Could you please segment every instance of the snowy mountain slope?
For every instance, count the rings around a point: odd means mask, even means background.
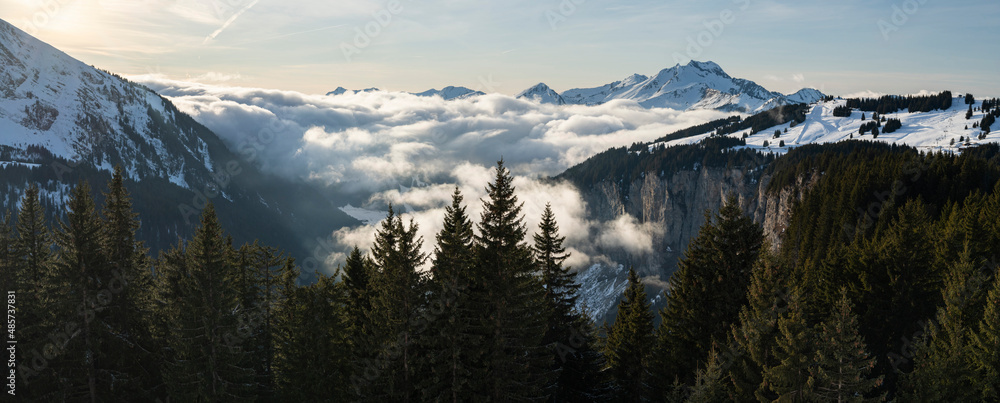
[[[598,87],[592,88],[572,89],[564,92],[562,95],[566,102],[573,104],[588,105],[594,105],[601,104],[610,100],[620,98],[616,96],[631,88],[648,80],[647,76],[637,74],[633,74],[622,80],[618,81]]]
[[[540,83],[528,89],[527,89],[516,95],[516,98],[521,99],[526,99],[541,103],[561,105],[567,104],[566,103],[565,99],[559,94],[543,83]]]
[[[0,190],[0,211],[13,210],[28,184],[38,185],[50,221],[60,217],[71,189],[80,181],[87,181],[98,198],[115,165],[124,167],[136,210],[142,221],[139,236],[155,252],[176,241],[178,236],[191,236],[201,210],[209,201],[215,204],[220,220],[240,244],[258,239],[300,257],[309,257],[316,241],[333,229],[359,223],[334,207],[334,200],[303,184],[261,173],[246,154],[230,151],[219,137],[152,90],[89,66],[0,20]]]
[[[181,113],[168,101],[146,88],[89,66],[34,38],[4,21],[0,21],[0,144],[22,149],[30,145],[41,146],[55,156],[108,169],[120,163],[132,179],[151,177],[165,178],[182,187],[201,187],[211,182],[212,166],[233,157],[216,136],[188,116]]]
[[[784,96],[789,103],[802,103],[809,104],[817,102],[821,100],[825,97],[825,94],[815,89],[809,88],[803,88],[795,93]]]
[[[681,110],[698,109],[713,109],[753,113],[790,103],[813,103],[823,98],[823,93],[813,89],[804,89],[788,96],[768,90],[752,81],[730,77],[717,63],[692,61],[685,66],[678,65],[665,69],[650,77],[634,74],[615,82],[598,87],[570,89],[560,94],[556,94],[547,87],[536,86],[521,93],[538,96],[544,102],[556,103],[559,95],[567,104],[598,105],[616,99],[634,100],[645,108],[669,108]]]
[[[485,95],[485,93],[464,87],[447,86],[440,90],[432,89],[419,93],[414,93],[414,95],[426,97],[439,96],[445,100],[459,99],[482,95]]]
[[[677,172],[648,171],[639,176],[619,176],[615,163],[627,166],[642,159],[638,151],[630,146],[629,151],[607,152],[602,159],[596,157],[572,168],[556,179],[569,179],[587,196],[588,216],[613,219],[623,214],[630,214],[668,234],[652,253],[656,258],[635,265],[637,269],[666,281],[672,271],[669,266],[678,256],[670,250],[683,250],[701,223],[688,221],[694,212],[718,208],[724,195],[734,192],[744,201],[747,212],[765,227],[780,233],[784,227],[780,217],[789,215],[794,204],[794,192],[779,192],[769,195],[761,189],[768,183],[757,176],[763,169],[718,166],[703,168],[697,163],[677,168]],[[1000,135],[992,132],[980,140],[983,130],[972,126],[984,119],[984,111],[976,110],[968,120],[965,116],[969,108],[963,97],[953,97],[950,109],[910,113],[905,111],[883,114],[886,119],[899,119],[902,127],[891,133],[882,132],[876,137],[869,133],[859,137],[860,125],[872,122],[872,112],[854,111],[849,117],[833,116],[834,109],[846,105],[848,101],[840,99],[825,101],[809,106],[801,123],[761,127],[753,135],[748,128],[727,136],[740,139],[746,134],[746,145],[734,147],[781,155],[793,148],[809,144],[833,143],[855,139],[911,146],[924,152],[946,152],[959,153],[968,148],[990,143],[1000,143]],[[627,270],[620,263],[622,257],[609,263],[600,262],[578,270],[581,304],[586,306],[600,324],[602,315],[609,314],[621,296],[619,288]],[[707,131],[674,140],[640,144],[648,147],[652,160],[667,161],[688,152],[698,156],[699,151],[677,146],[675,154],[659,148],[700,143],[715,132]],[[973,109],[982,108],[983,101],[973,103]],[[646,257],[630,257],[634,261],[643,262]],[[649,293],[651,302],[658,303],[654,296],[659,294]],[[994,122],[992,129],[1000,127]]]
[[[871,121],[872,113],[854,110],[850,117],[833,117],[834,108],[845,105],[847,100],[836,100],[820,103],[812,107],[804,123],[793,126],[789,123],[769,128],[747,137],[747,147],[783,154],[790,148],[807,144],[831,143],[851,139],[866,140],[908,145],[927,152],[960,152],[962,148],[988,143],[1000,143],[1000,133],[991,133],[984,139],[977,139],[982,130],[972,128],[974,122],[979,122],[984,116],[983,111],[976,111],[970,119],[965,118],[967,107],[963,98],[955,97],[949,110],[911,113],[903,111],[884,115],[885,119],[894,118],[901,121],[903,127],[891,133],[880,133],[876,138],[870,133],[859,135],[860,125]],[[709,137],[711,132],[672,141],[653,144],[649,146],[665,145],[692,144]],[[783,132],[778,138],[774,138],[775,129]],[[978,108],[983,105],[980,99],[972,107]],[[776,147],[781,140],[785,142],[785,148]],[[742,132],[728,135],[732,137],[742,137]],[[763,147],[765,140],[769,143],[767,148]],[[864,113],[866,120],[860,119]]]

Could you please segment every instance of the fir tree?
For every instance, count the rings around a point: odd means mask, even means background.
[[[108,351],[100,351],[101,345],[115,340],[107,332],[106,317],[103,312],[108,302],[113,296],[107,286],[112,277],[109,270],[107,259],[102,250],[103,240],[103,228],[88,186],[85,182],[80,182],[72,191],[70,199],[66,206],[66,220],[60,224],[60,230],[53,235],[58,251],[58,260],[46,277],[46,296],[52,301],[50,319],[57,323],[64,321],[80,321],[78,337],[71,338],[65,348],[68,353],[52,360],[52,364],[60,380],[63,397],[82,396],[89,401],[106,400],[112,398],[107,393],[112,389],[113,375]]]
[[[18,369],[21,375],[17,378],[25,398],[42,398],[46,389],[51,391],[54,384],[50,372],[40,372],[47,368],[34,364],[46,362],[44,347],[47,342],[45,333],[52,332],[63,337],[63,333],[45,325],[51,310],[51,304],[47,299],[47,283],[45,277],[52,265],[51,236],[45,221],[45,214],[39,199],[39,188],[33,183],[27,189],[21,200],[17,218],[14,246],[16,255],[14,281],[16,285],[19,320],[17,328],[18,337],[22,342],[18,349],[24,353],[19,355]],[[30,386],[34,385],[50,385],[45,389]]]
[[[813,365],[810,370],[809,387],[814,393],[813,400],[824,402],[859,402],[882,399],[865,399],[864,396],[868,394],[881,383],[881,376],[873,379],[868,377],[875,364],[875,359],[868,354],[865,344],[858,331],[858,322],[856,317],[851,311],[851,305],[845,288],[841,290],[841,297],[828,320],[820,324],[816,340],[816,353]]]
[[[427,258],[420,250],[423,240],[417,237],[417,226],[411,221],[408,227],[403,224],[390,205],[387,217],[377,231],[372,249],[373,261],[378,269],[376,280],[376,293],[373,298],[373,311],[379,332],[376,339],[384,343],[384,348],[380,352],[382,360],[386,363],[382,377],[387,387],[371,397],[379,397],[379,393],[385,393],[388,399],[396,401],[409,401],[415,398],[415,389],[417,369],[415,342],[417,323],[411,319],[423,304],[425,280],[418,269]]]
[[[777,322],[779,315],[787,309],[788,274],[770,253],[762,252],[760,259],[754,267],[750,285],[748,289],[748,302],[740,310],[738,323],[734,325],[729,337],[735,347],[734,352],[730,352],[733,362],[728,371],[730,380],[733,386],[735,398],[740,401],[756,400],[758,396],[773,398],[763,376],[765,369],[778,365],[773,352],[777,349],[777,337],[779,333]]]
[[[167,355],[164,371],[168,394],[172,398],[185,401],[240,401],[250,396],[254,375],[242,346],[243,338],[238,331],[239,323],[236,314],[240,301],[240,293],[237,287],[231,242],[225,238],[213,206],[210,202],[203,212],[200,224],[192,240],[185,245],[179,245],[164,254],[159,265],[162,302],[171,301],[161,307],[161,313],[167,320]]]
[[[540,232],[534,235],[534,249],[537,265],[541,269],[546,301],[550,315],[543,344],[552,348],[555,353],[552,370],[559,374],[550,393],[550,399],[558,402],[592,400],[599,395],[601,386],[596,372],[601,364],[594,348],[594,340],[589,329],[589,319],[576,309],[579,285],[569,267],[564,267],[563,263],[569,256],[562,244],[566,238],[559,235],[559,229],[550,205],[546,204],[539,226]]]
[[[346,296],[347,331],[349,336],[352,367],[350,381],[354,393],[359,396],[367,395],[372,384],[379,375],[379,371],[375,368],[379,352],[383,344],[378,338],[377,314],[374,310],[373,300],[376,296],[376,284],[377,270],[371,259],[361,253],[356,245],[346,260],[342,275],[344,292]]]
[[[814,350],[812,332],[806,321],[803,310],[801,292],[796,289],[789,294],[787,311],[778,319],[777,324],[780,334],[777,339],[777,348],[774,352],[776,365],[765,370],[764,377],[770,391],[777,395],[777,400],[784,402],[804,402],[809,401],[812,392],[809,385],[809,371],[814,355]]]
[[[995,401],[1000,399],[1000,385],[996,384],[1000,376],[1000,269],[993,274],[994,280],[988,295],[986,304],[978,330],[971,335],[971,363],[977,372],[976,376],[975,387],[980,393],[979,398],[989,401]]]
[[[476,271],[473,292],[482,296],[477,299],[484,303],[480,328],[484,337],[485,354],[482,358],[485,372],[484,384],[480,389],[489,400],[534,400],[543,396],[543,386],[549,383],[551,356],[542,344],[549,313],[545,307],[544,290],[538,278],[538,271],[530,248],[524,241],[526,230],[521,211],[523,206],[514,193],[513,178],[500,160],[497,165],[495,180],[487,186],[487,197],[483,202],[483,210],[478,226],[479,234],[476,238]]]
[[[727,338],[731,325],[737,321],[740,308],[746,301],[746,295],[752,269],[757,260],[763,241],[763,229],[751,219],[743,214],[735,197],[731,196],[713,218],[706,213],[706,220],[697,237],[691,240],[677,271],[670,277],[670,293],[666,295],[667,305],[660,313],[662,320],[658,330],[655,362],[658,378],[670,380],[677,378],[683,383],[690,384],[700,363],[704,361],[713,342],[722,342]]]
[[[110,367],[116,369],[108,374],[114,379],[113,388],[118,396],[130,400],[142,398],[150,398],[151,388],[159,382],[159,374],[154,358],[155,346],[148,319],[151,314],[153,281],[151,274],[147,248],[135,236],[140,226],[138,214],[134,213],[130,195],[124,185],[124,172],[118,165],[109,184],[102,212],[104,219],[104,233],[102,249],[107,256],[111,278],[107,279],[109,290],[116,294],[103,315],[109,332],[113,335],[103,347],[111,358]]]
[[[940,401],[944,400],[965,401],[974,401],[978,395],[973,382],[975,373],[971,360],[968,331],[963,324],[964,311],[969,309],[970,293],[976,291],[968,289],[968,285],[975,275],[975,268],[966,252],[960,262],[954,265],[946,279],[946,283],[943,293],[945,304],[938,311],[936,320],[927,325],[923,334],[915,343],[914,354],[914,370],[903,378],[900,389],[902,398],[917,401]]]
[[[275,347],[274,370],[279,401],[327,401],[332,402],[352,400],[353,392],[349,390],[348,376],[351,372],[349,320],[344,301],[348,294],[342,283],[335,283],[331,277],[321,275],[316,283],[306,286],[296,286],[296,280],[299,274],[292,260],[288,259],[279,274],[282,295],[275,309],[274,331]]]
[[[606,358],[606,368],[616,401],[633,402],[640,401],[648,395],[649,357],[654,343],[653,330],[653,318],[650,312],[650,305],[642,283],[633,269],[629,268],[628,283],[618,307],[617,315],[614,322],[607,330],[607,338],[604,344],[604,354]],[[669,381],[658,377],[657,382]]]
[[[427,360],[419,388],[425,401],[448,401],[455,402],[472,400],[471,387],[475,382],[472,365],[476,358],[471,347],[480,344],[473,331],[478,314],[469,308],[468,290],[472,282],[470,277],[473,263],[473,225],[466,214],[466,208],[462,204],[464,198],[456,186],[451,206],[447,207],[443,228],[438,234],[434,260],[431,270],[432,276],[429,282],[429,300],[428,309],[434,316],[420,339],[420,345],[427,353]]]
[[[252,361],[251,365],[256,377],[254,384],[254,396],[267,400],[274,394],[275,384],[273,368],[273,361],[275,354],[273,335],[273,321],[276,307],[284,292],[279,272],[287,261],[276,248],[263,246],[256,240],[253,244],[247,244],[240,247],[236,254],[235,274],[239,305],[235,312],[241,333],[242,349]]]
[[[726,389],[727,383],[725,377],[725,371],[724,367],[728,364],[727,359],[719,355],[714,347],[709,354],[706,367],[698,371],[694,384],[691,389],[690,397],[685,401],[689,403],[708,403],[732,400],[731,396]]]

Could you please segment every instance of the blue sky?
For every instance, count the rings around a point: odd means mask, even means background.
[[[203,82],[323,93],[339,86],[354,89],[373,87],[411,92],[457,84],[490,92],[514,94],[540,81],[558,90],[596,86],[636,73],[649,75],[688,59],[716,61],[733,76],[751,79],[774,91],[791,92],[807,85],[831,94],[848,94],[866,90],[889,93],[909,93],[947,89],[993,96],[1000,95],[1000,28],[1000,3],[995,0],[797,1],[729,0],[712,1],[502,0],[488,3],[452,0],[280,0],[0,0],[0,17],[89,64],[126,75],[151,74]]]

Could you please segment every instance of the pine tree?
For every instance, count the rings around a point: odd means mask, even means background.
[[[876,399],[865,399],[864,396],[868,394],[881,383],[881,376],[873,379],[868,377],[875,364],[875,359],[868,354],[865,344],[858,331],[858,320],[852,312],[846,289],[842,289],[841,297],[829,319],[819,325],[816,342],[816,354],[810,372],[809,387],[814,393],[813,400],[823,402],[848,402],[881,401],[884,396]]]
[[[973,111],[972,106],[970,103],[969,108],[965,116],[965,117],[968,121],[973,115]]]
[[[521,211],[523,206],[514,193],[513,178],[500,160],[497,165],[495,180],[487,186],[487,198],[483,200],[483,210],[478,226],[479,234],[476,238],[476,272],[473,277],[476,281],[472,288],[473,300],[482,301],[482,322],[480,327],[485,349],[482,359],[484,374],[481,387],[477,387],[488,400],[535,400],[543,397],[543,386],[549,383],[551,356],[546,348],[541,344],[549,314],[545,307],[544,290],[538,278],[538,272],[530,247],[524,243],[526,229]]]
[[[396,401],[409,401],[416,397],[417,354],[415,350],[415,340],[418,325],[412,318],[423,304],[425,281],[419,269],[426,259],[426,255],[421,252],[422,239],[417,237],[417,225],[411,221],[408,227],[403,224],[390,205],[387,217],[377,231],[372,250],[373,260],[378,270],[376,278],[376,292],[372,301],[378,328],[377,339],[384,343],[380,356],[385,364],[381,381],[385,382],[386,387],[371,396],[381,398],[380,393],[385,393],[386,398]]]
[[[691,389],[690,397],[685,401],[689,403],[710,403],[724,401],[733,400],[731,396],[726,389],[725,369],[724,368],[727,364],[726,358],[717,353],[717,350],[713,348],[709,354],[706,368],[698,370],[695,382]]]
[[[778,319],[777,324],[780,334],[777,339],[777,348],[774,352],[776,365],[765,370],[764,377],[770,391],[777,395],[777,401],[788,402],[808,402],[812,392],[809,386],[809,371],[814,355],[813,336],[804,315],[801,292],[796,289],[791,292],[788,299],[787,311]]]
[[[343,272],[343,282],[348,294],[348,309],[349,315],[352,319],[352,325],[357,331],[363,335],[369,334],[361,329],[364,325],[364,318],[371,308],[372,286],[374,274],[372,264],[362,253],[356,245],[346,260]]]
[[[284,292],[279,272],[287,261],[276,248],[262,245],[257,241],[239,248],[236,254],[234,271],[236,276],[235,284],[237,289],[239,305],[235,312],[243,341],[241,347],[251,360],[251,365],[256,377],[253,387],[255,396],[267,400],[275,393],[275,382],[273,368],[273,361],[275,354],[273,321],[276,307]]]
[[[354,392],[349,390],[349,376],[351,372],[349,319],[345,303],[348,293],[342,282],[336,284],[331,277],[321,275],[316,283],[306,286],[297,286],[296,281],[299,274],[292,260],[288,259],[279,274],[281,296],[275,309],[274,332],[275,347],[274,368],[278,400],[295,402],[306,401],[327,401],[332,402],[353,400]]]
[[[88,186],[85,182],[81,182],[73,189],[66,207],[66,220],[61,222],[59,231],[54,233],[54,240],[58,250],[58,260],[45,277],[47,298],[52,301],[49,319],[55,324],[67,321],[80,321],[78,336],[70,339],[62,356],[53,359],[51,364],[61,381],[59,387],[64,398],[81,398],[92,401],[109,399],[113,380],[112,368],[108,366],[110,358],[100,347],[113,339],[106,331],[106,317],[103,311],[113,297],[106,283],[112,279],[107,259],[102,250],[103,240],[103,228]]]
[[[623,297],[618,306],[617,315],[614,322],[607,330],[607,338],[604,344],[604,354],[606,358],[606,371],[610,379],[613,394],[618,401],[627,402],[640,401],[648,395],[649,357],[654,344],[653,329],[653,318],[650,312],[650,305],[642,283],[634,270],[630,268],[628,274],[628,284]],[[657,382],[669,381],[658,377]]]
[[[966,250],[958,263],[954,265],[946,278],[943,294],[945,303],[938,311],[935,321],[928,324],[920,338],[916,341],[913,354],[914,370],[903,377],[900,388],[902,398],[917,401],[939,401],[943,400],[966,401],[974,401],[978,395],[973,382],[974,374],[969,343],[969,332],[963,324],[964,311],[970,308],[970,296],[976,290],[969,290],[968,285],[976,274],[975,269]]]
[[[706,213],[706,220],[697,237],[691,240],[677,271],[670,277],[670,292],[666,295],[667,305],[660,313],[662,320],[657,333],[657,346],[655,354],[655,364],[658,379],[679,379],[681,383],[690,384],[694,379],[695,371],[704,360],[712,344],[726,341],[731,325],[738,320],[740,307],[744,306],[751,273],[758,258],[763,241],[763,232],[761,227],[743,214],[735,197],[731,196],[713,218]]]
[[[347,331],[349,335],[352,368],[350,378],[353,391],[357,397],[366,396],[381,372],[376,367],[379,352],[383,344],[378,338],[377,315],[374,311],[373,300],[376,295],[376,282],[377,270],[373,262],[355,246],[346,260],[343,272],[343,284],[346,301]]]
[[[788,289],[788,273],[776,261],[775,257],[766,252],[768,248],[764,247],[760,259],[754,267],[750,285],[748,289],[748,302],[740,310],[738,323],[734,325],[730,333],[730,339],[735,348],[727,354],[732,357],[733,363],[728,371],[736,399],[740,401],[751,401],[757,399],[757,395],[773,398],[763,376],[765,369],[778,365],[773,352],[777,349],[777,337],[780,333],[776,323],[779,315],[787,309]]]
[[[989,292],[982,320],[977,331],[972,334],[970,350],[971,363],[977,372],[974,388],[981,393],[979,398],[989,401],[995,401],[1000,399],[1000,386],[997,382],[1000,377],[1000,269],[993,274],[994,279],[992,288]]]
[[[898,353],[907,349],[906,345],[922,327],[921,321],[933,317],[935,308],[941,301],[941,273],[931,265],[934,260],[930,247],[930,221],[926,204],[918,200],[907,202],[897,210],[895,219],[880,226],[872,240],[861,242],[858,254],[847,260],[847,273],[857,273],[861,281],[858,287],[864,291],[851,299],[858,299],[859,313],[863,335],[873,355],[877,357],[889,357],[889,353]],[[898,377],[897,366],[900,371],[909,371],[908,367],[896,365],[889,359],[878,361],[875,373],[885,376],[884,390],[894,390]]]
[[[153,282],[147,248],[135,237],[140,225],[137,214],[133,212],[131,198],[125,187],[123,170],[118,165],[109,183],[102,212],[104,219],[104,233],[102,249],[107,257],[111,278],[107,279],[108,289],[115,295],[103,314],[108,331],[112,336],[102,346],[110,360],[108,367],[114,369],[105,374],[111,376],[113,388],[117,396],[127,400],[150,399],[152,387],[160,382],[158,370],[153,353],[156,349],[147,318],[151,315]]]
[[[427,353],[427,364],[419,388],[424,401],[467,401],[472,399],[470,387],[475,383],[472,365],[476,358],[471,347],[479,344],[479,339],[474,336],[473,328],[478,314],[469,308],[468,290],[472,282],[470,277],[473,263],[473,225],[466,214],[466,209],[462,204],[464,198],[456,186],[451,206],[447,207],[443,228],[437,235],[434,261],[431,268],[432,277],[429,281],[429,299],[428,310],[434,316],[419,341],[420,345]]]
[[[47,299],[45,276],[49,271],[53,261],[50,232],[45,221],[45,214],[39,199],[39,188],[33,183],[27,189],[21,200],[16,222],[17,233],[14,242],[16,256],[15,267],[16,298],[18,305],[18,322],[17,331],[20,342],[19,350],[23,352],[19,357],[18,365],[20,388],[27,399],[42,399],[55,384],[50,371],[40,372],[46,369],[45,346],[48,341],[46,336],[53,333],[58,337],[68,339],[68,334],[46,326],[51,305]],[[49,385],[45,389],[30,385]]]
[[[214,207],[210,202],[203,212],[200,224],[192,240],[185,245],[180,244],[162,255],[159,266],[161,297],[160,315],[166,318],[168,348],[163,370],[168,393],[171,398],[184,401],[241,401],[250,395],[254,377],[246,352],[242,351],[242,343],[246,339],[239,330],[239,321],[235,313],[239,308],[240,291],[236,286],[237,275],[233,258],[235,254],[230,242],[224,235],[215,213]]]
[[[553,349],[555,355],[552,369],[558,376],[550,392],[550,399],[558,402],[592,400],[600,395],[602,385],[598,380],[599,358],[594,349],[595,342],[589,329],[589,319],[576,309],[578,296],[577,291],[580,287],[569,267],[564,267],[563,263],[569,256],[562,244],[566,238],[559,235],[559,229],[550,204],[546,204],[539,226],[540,232],[534,235],[534,249],[537,265],[541,269],[547,307],[550,316],[543,343]]]

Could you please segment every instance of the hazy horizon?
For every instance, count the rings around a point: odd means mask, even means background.
[[[350,89],[376,87],[390,91],[416,92],[453,85],[512,95],[542,81],[559,92],[573,88],[596,87],[635,73],[649,75],[689,60],[716,61],[732,76],[752,80],[775,92],[791,93],[808,86],[836,96],[869,91],[898,94],[946,90],[1000,96],[1000,85],[991,79],[1000,64],[1000,56],[982,49],[1000,36],[991,26],[1000,14],[1000,2],[970,1],[959,4],[914,0],[786,5],[776,1],[734,0],[692,4],[643,2],[627,6],[594,0],[572,0],[481,5],[412,0],[278,3],[265,0],[151,0],[138,2],[62,0],[0,0],[0,18],[84,62],[123,75],[157,74],[171,79],[322,94],[339,87]]]

